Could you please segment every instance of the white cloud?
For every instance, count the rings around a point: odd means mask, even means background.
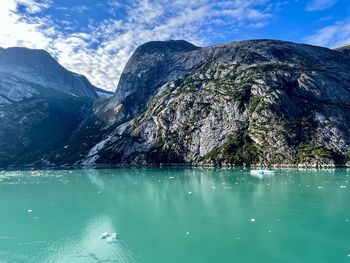
[[[312,12],[313,11],[319,11],[327,9],[333,6],[337,1],[338,0],[312,0],[312,1],[308,3],[306,7],[306,11]]]
[[[311,44],[333,48],[345,45],[350,43],[350,19],[349,19],[345,21],[339,21],[331,25],[329,25],[319,30],[314,34],[305,38],[306,42]]]
[[[269,0],[220,0],[216,1],[208,0],[142,0],[134,1],[130,7],[124,7],[126,14],[124,20],[117,16],[121,5],[118,1],[112,0],[108,2],[112,16],[104,21],[92,22],[88,25],[88,29],[83,32],[68,33],[62,30],[50,17],[36,16],[31,16],[50,6],[51,0],[42,1],[32,0],[1,0],[0,19],[0,46],[4,47],[13,46],[24,46],[32,48],[42,48],[47,50],[57,58],[62,65],[71,70],[87,76],[90,81],[97,86],[111,90],[115,89],[120,75],[133,50],[142,43],[153,40],[184,39],[199,44],[205,44],[208,39],[219,35],[214,28],[219,26],[221,30],[237,31],[237,28],[256,27],[262,27],[268,22],[272,15],[271,7]],[[25,5],[27,14],[19,14],[16,10],[18,4]],[[85,6],[78,11],[84,13]]]
[[[23,5],[28,13],[34,14],[39,12],[46,8],[48,8],[52,3],[52,1],[50,0],[43,0],[39,2],[35,0],[16,0],[17,4],[22,5]]]
[[[25,46],[33,48],[45,48],[49,44],[50,40],[46,35],[41,29],[42,25],[48,21],[33,18],[27,19],[16,12],[18,4],[28,5],[33,1],[28,0],[24,1],[8,0],[1,0],[0,17],[0,46],[4,47],[15,46]],[[33,4],[28,12],[37,12],[43,5],[37,5]]]

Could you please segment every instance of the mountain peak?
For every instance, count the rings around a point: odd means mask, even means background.
[[[62,66],[46,51],[42,49],[32,49],[21,47],[12,47],[4,49],[0,49],[0,71],[12,74],[20,78],[33,83],[65,92],[75,96],[84,97],[96,98],[97,96],[94,88],[86,78],[82,76],[69,71]]]
[[[336,50],[343,53],[343,54],[350,55],[350,44],[349,44],[342,46],[335,49]]]
[[[192,51],[198,49],[200,49],[200,47],[196,46],[191,43],[184,40],[169,40],[167,41],[153,41],[147,42],[139,46],[135,51],[135,53],[142,54],[162,53],[179,52],[185,52]]]

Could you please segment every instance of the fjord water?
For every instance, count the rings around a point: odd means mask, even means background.
[[[350,262],[350,172],[345,169],[329,170],[276,170],[274,176],[261,179],[251,176],[248,169],[221,170],[217,169],[163,169],[66,170],[16,171],[0,171],[0,262],[182,262],[204,263],[209,262]],[[117,241],[108,242],[100,237],[103,232],[118,233]]]

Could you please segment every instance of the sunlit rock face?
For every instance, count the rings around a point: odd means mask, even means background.
[[[102,140],[86,153],[84,163],[111,164],[148,164],[152,163],[225,164],[293,165],[330,166],[347,163],[350,144],[350,61],[344,52],[313,46],[280,41],[262,40],[253,40],[201,48],[196,47],[184,41],[151,42],[139,47],[129,61],[124,71],[114,97],[96,112],[108,123],[109,131],[102,135]],[[119,130],[121,124],[124,128],[121,134]]]
[[[17,60],[3,59],[0,68],[0,121],[4,124],[0,132],[0,165],[12,164],[59,165],[135,165],[166,164],[215,165],[271,165],[327,166],[344,165],[349,162],[350,136],[350,60],[345,48],[334,50],[315,46],[268,40],[251,40],[201,48],[184,41],[149,42],[136,49],[126,66],[114,95],[106,94],[97,99],[96,88],[90,89],[84,78],[66,71],[57,64],[47,65],[52,60],[42,51],[32,51],[40,57],[23,60],[16,66]],[[53,74],[58,67],[64,73]],[[0,49],[0,57],[6,57]]]

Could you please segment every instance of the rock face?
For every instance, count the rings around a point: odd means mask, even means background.
[[[219,165],[274,165],[327,166],[344,165],[350,161],[350,60],[346,49],[333,50],[321,47],[269,40],[251,40],[201,48],[184,41],[150,42],[139,47],[126,65],[115,93],[110,99],[96,99],[96,88],[92,92],[83,85],[77,90],[71,86],[62,85],[66,79],[77,77],[77,75],[63,78],[50,73],[40,74],[40,78],[28,79],[24,69],[11,72],[0,69],[0,102],[1,106],[0,121],[6,124],[0,130],[0,165],[12,164],[93,165],[139,165],[162,164]],[[45,72],[41,66],[30,65],[31,72]]]
[[[59,147],[63,147],[65,143],[88,115],[92,114],[92,103],[97,97],[95,87],[91,85],[85,77],[68,71],[61,66],[45,51],[20,48],[10,48],[8,49],[0,49],[0,120],[1,124],[0,133],[0,166],[19,165],[47,164],[46,156]]]
[[[109,102],[98,108],[96,114],[106,122],[107,128],[101,132],[102,139],[85,153],[84,164],[154,164],[164,163],[209,164],[235,164],[331,166],[344,164],[349,160],[350,137],[350,60],[344,52],[313,46],[279,41],[263,40],[239,42],[204,48],[199,48],[183,41],[159,42],[150,42],[138,48],[126,66],[114,96]]]
[[[350,56],[350,45],[347,45],[340,47],[336,49],[336,50],[341,52],[349,56]]]

